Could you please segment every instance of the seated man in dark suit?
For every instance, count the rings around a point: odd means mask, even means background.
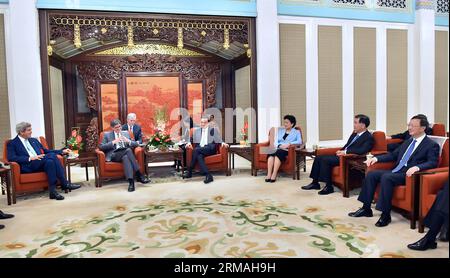
[[[302,187],[303,190],[319,190],[320,186],[319,182],[325,182],[326,186],[318,193],[321,195],[326,195],[334,192],[334,188],[332,182],[332,168],[339,165],[340,161],[339,157],[348,154],[354,154],[363,155],[369,152],[373,148],[374,142],[373,136],[367,129],[370,124],[370,118],[365,115],[356,115],[354,119],[354,131],[348,140],[345,146],[334,155],[328,156],[317,156],[314,161],[310,175],[313,180],[311,184]]]
[[[409,140],[411,137],[409,133],[409,130],[406,130],[405,132],[389,136],[385,139],[400,139],[404,141]],[[388,152],[392,152],[396,150],[402,143],[390,143],[392,144],[388,144],[387,147]],[[428,126],[425,131],[426,134],[428,135],[432,135],[433,131],[433,129],[432,128]],[[418,114],[417,116],[427,118],[426,116],[422,114]]]
[[[134,113],[129,113],[127,117],[127,124],[123,125],[122,128],[123,131],[128,131],[130,135],[131,140],[135,141],[139,144],[143,144],[143,138],[141,126],[139,126],[136,122],[136,114]]]
[[[444,241],[448,241],[449,208],[449,184],[448,179],[442,190],[438,193],[433,205],[424,220],[424,224],[430,229],[427,233],[423,238],[416,242],[407,246],[410,249],[420,251],[424,251],[428,249],[437,249],[436,237],[441,230],[440,239]]]
[[[15,217],[13,216],[15,215],[3,213],[0,209],[0,219],[7,219]],[[6,228],[5,227],[5,226],[0,224],[0,229]]]
[[[378,156],[366,161],[368,167],[378,162],[395,162],[396,167],[392,170],[381,170],[369,172],[364,181],[358,200],[363,203],[363,207],[355,212],[349,213],[350,217],[372,217],[371,203],[372,203],[377,186],[380,182],[381,189],[379,197],[375,208],[383,213],[375,226],[380,227],[387,226],[391,221],[390,211],[391,213],[393,191],[395,186],[405,184],[406,180],[406,176],[410,177],[416,172],[434,168],[438,166],[439,153],[440,149],[439,145],[428,137],[425,133],[425,131],[429,124],[426,118],[420,115],[412,117],[408,127],[411,138],[405,142],[393,152]]]
[[[186,148],[192,147],[192,143],[193,144],[197,145],[193,152],[192,156],[192,160],[187,172],[184,176],[184,178],[192,178],[192,172],[198,162],[200,166],[201,172],[206,176],[204,181],[205,185],[213,181],[213,177],[209,172],[204,160],[205,157],[210,156],[216,154],[217,150],[217,144],[221,144],[227,147],[229,146],[222,141],[219,130],[216,128],[211,128],[208,124],[209,120],[206,116],[201,119],[201,124],[200,128],[195,128],[193,133],[193,137],[191,139],[191,143],[186,144]]]
[[[122,131],[122,126],[120,120],[116,119],[111,121],[110,125],[113,131],[105,133],[102,141],[99,147],[101,151],[105,152],[106,161],[111,162],[120,162],[123,164],[125,176],[129,184],[128,191],[131,192],[135,191],[134,176],[136,175],[137,180],[144,184],[148,183],[149,179],[140,172],[139,167],[133,152],[133,148],[139,147],[137,141],[131,140],[129,133],[126,131]]]
[[[80,188],[80,185],[70,184],[65,177],[65,170],[58,159],[57,155],[63,155],[67,154],[71,151],[67,149],[59,150],[51,150],[45,149],[37,139],[31,137],[32,133],[31,123],[21,122],[16,127],[17,136],[9,142],[7,146],[8,158],[9,161],[16,162],[20,165],[21,173],[27,173],[46,172],[48,178],[49,188],[49,195],[50,199],[63,200],[63,196],[59,194],[56,190],[57,181],[59,180],[63,190],[74,190]]]

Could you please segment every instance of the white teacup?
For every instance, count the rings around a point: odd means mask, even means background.
[[[368,161],[372,159],[373,157],[374,159],[374,155],[373,155],[370,153],[366,155],[366,161]]]

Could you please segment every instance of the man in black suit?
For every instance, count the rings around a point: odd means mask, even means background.
[[[15,217],[13,216],[15,215],[3,213],[0,209],[0,219],[7,219]],[[0,224],[0,229],[2,229],[6,226]]]
[[[441,238],[443,239],[447,238],[447,242],[448,240],[449,209],[449,184],[448,180],[447,180],[442,190],[438,193],[434,203],[424,220],[424,225],[430,229],[423,238],[416,242],[407,246],[410,249],[420,251],[424,251],[428,249],[437,249],[436,237],[441,230],[441,233]],[[444,227],[447,229],[440,230]],[[448,233],[446,234],[442,234],[443,233]]]
[[[16,131],[18,135],[8,143],[7,148],[8,161],[19,163],[20,167],[21,173],[29,173],[44,172],[47,174],[50,199],[63,200],[65,198],[56,191],[56,186],[59,181],[63,190],[74,190],[80,188],[80,185],[74,184],[70,184],[65,177],[65,170],[58,159],[57,155],[64,155],[70,152],[68,149],[58,150],[51,150],[45,149],[37,139],[31,137],[32,133],[31,123],[22,122],[16,125]]]
[[[142,144],[143,142],[143,138],[141,126],[140,126],[136,123],[137,117],[135,113],[129,113],[127,117],[127,124],[122,125],[122,131],[127,131],[130,135],[130,139],[138,143],[138,144]]]
[[[192,178],[192,172],[198,162],[202,173],[206,176],[204,182],[206,184],[210,183],[214,180],[208,169],[205,163],[204,158],[208,156],[215,155],[217,151],[217,144],[222,145],[228,147],[228,145],[222,141],[219,130],[214,127],[209,127],[209,118],[203,117],[201,120],[200,128],[195,128],[191,139],[191,143],[186,144],[186,148],[192,148],[192,144],[196,145],[193,151],[191,163],[186,174],[185,173],[184,178]]]
[[[408,129],[405,132],[389,136],[385,139],[400,139],[404,141],[409,140],[411,137]],[[390,143],[392,144],[388,144],[387,147],[388,152],[392,152],[396,150],[397,148],[401,146],[402,143]],[[433,129],[432,128],[428,126],[425,131],[426,134],[428,135],[432,135],[433,131]],[[426,116],[422,114],[418,114],[417,116],[427,118]]]
[[[374,142],[373,136],[367,129],[370,124],[370,118],[365,115],[356,115],[354,119],[354,131],[348,140],[345,146],[338,151],[337,151],[335,155],[331,155],[317,156],[314,161],[310,176],[313,180],[311,184],[302,187],[303,190],[319,190],[320,186],[319,182],[325,182],[326,186],[318,193],[321,195],[327,195],[334,192],[334,188],[332,182],[332,168],[339,165],[340,161],[339,157],[348,154],[354,154],[363,155],[369,152],[373,148]]]
[[[383,213],[375,225],[380,228],[386,226],[391,222],[391,218],[390,214],[392,205],[391,203],[394,189],[394,187],[406,183],[406,176],[410,177],[416,172],[434,168],[438,165],[439,154],[440,148],[438,144],[430,139],[424,132],[429,125],[428,120],[420,114],[412,118],[408,127],[411,138],[405,142],[398,148],[394,152],[375,157],[365,162],[368,167],[378,162],[395,162],[396,167],[392,170],[381,170],[369,172],[366,177],[358,199],[364,206],[355,212],[349,213],[350,217],[372,217],[371,203],[372,203],[377,186],[380,182],[381,189],[378,201],[375,208]]]

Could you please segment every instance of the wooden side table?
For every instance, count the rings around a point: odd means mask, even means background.
[[[345,178],[343,194],[345,198],[348,198],[351,190],[355,188],[360,187],[362,182],[365,177],[367,170],[367,165],[363,162],[366,160],[366,156],[356,156],[354,157],[350,157],[346,158],[345,163],[346,163],[345,172],[346,177]]]
[[[237,155],[251,162],[251,174],[253,177],[254,173],[254,164],[253,157],[254,153],[253,152],[254,148],[253,145],[247,146],[249,145],[230,145],[229,149],[228,150],[228,175],[231,175],[232,169],[236,168],[235,167],[235,155]]]
[[[72,158],[66,157],[65,160],[65,166],[67,170],[67,175],[69,183],[71,183],[71,166],[80,165],[85,165],[86,182],[90,180],[89,179],[88,167],[90,163],[94,167],[95,183],[95,187],[99,187],[98,177],[98,173],[97,169],[98,165],[98,160],[97,156],[89,155],[85,156],[81,155],[80,157],[76,158]]]
[[[309,157],[314,159],[317,155],[317,150],[306,148],[297,148],[296,151],[296,169],[295,169],[297,177],[297,180],[300,180],[300,170],[302,167],[305,173],[306,171],[306,157]]]
[[[158,151],[148,151],[146,147],[144,153],[145,168],[146,174],[147,175],[149,175],[150,170],[149,163],[162,162],[172,162],[175,160],[181,161],[181,173],[183,177],[184,175],[185,167],[183,159],[183,151],[181,148],[177,150]]]
[[[0,175],[1,181],[2,195],[3,193],[3,196],[6,191],[7,200],[7,204],[10,205],[11,205],[13,197],[12,198],[12,194],[14,189],[13,187],[13,183],[11,173],[11,169],[5,168],[0,168]]]

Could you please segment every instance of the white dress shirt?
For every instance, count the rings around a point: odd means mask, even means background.
[[[123,141],[121,139],[116,145],[116,149],[122,148],[126,146],[125,145]],[[116,139],[120,138],[120,136],[121,134],[114,132],[115,138]]]
[[[31,145],[28,140],[29,139],[26,139],[20,136],[18,136],[28,153],[31,159],[31,157],[37,156],[37,154],[36,152]]]
[[[207,145],[208,143],[208,127],[204,128],[202,128],[202,134],[200,143],[200,147],[203,147]]]

